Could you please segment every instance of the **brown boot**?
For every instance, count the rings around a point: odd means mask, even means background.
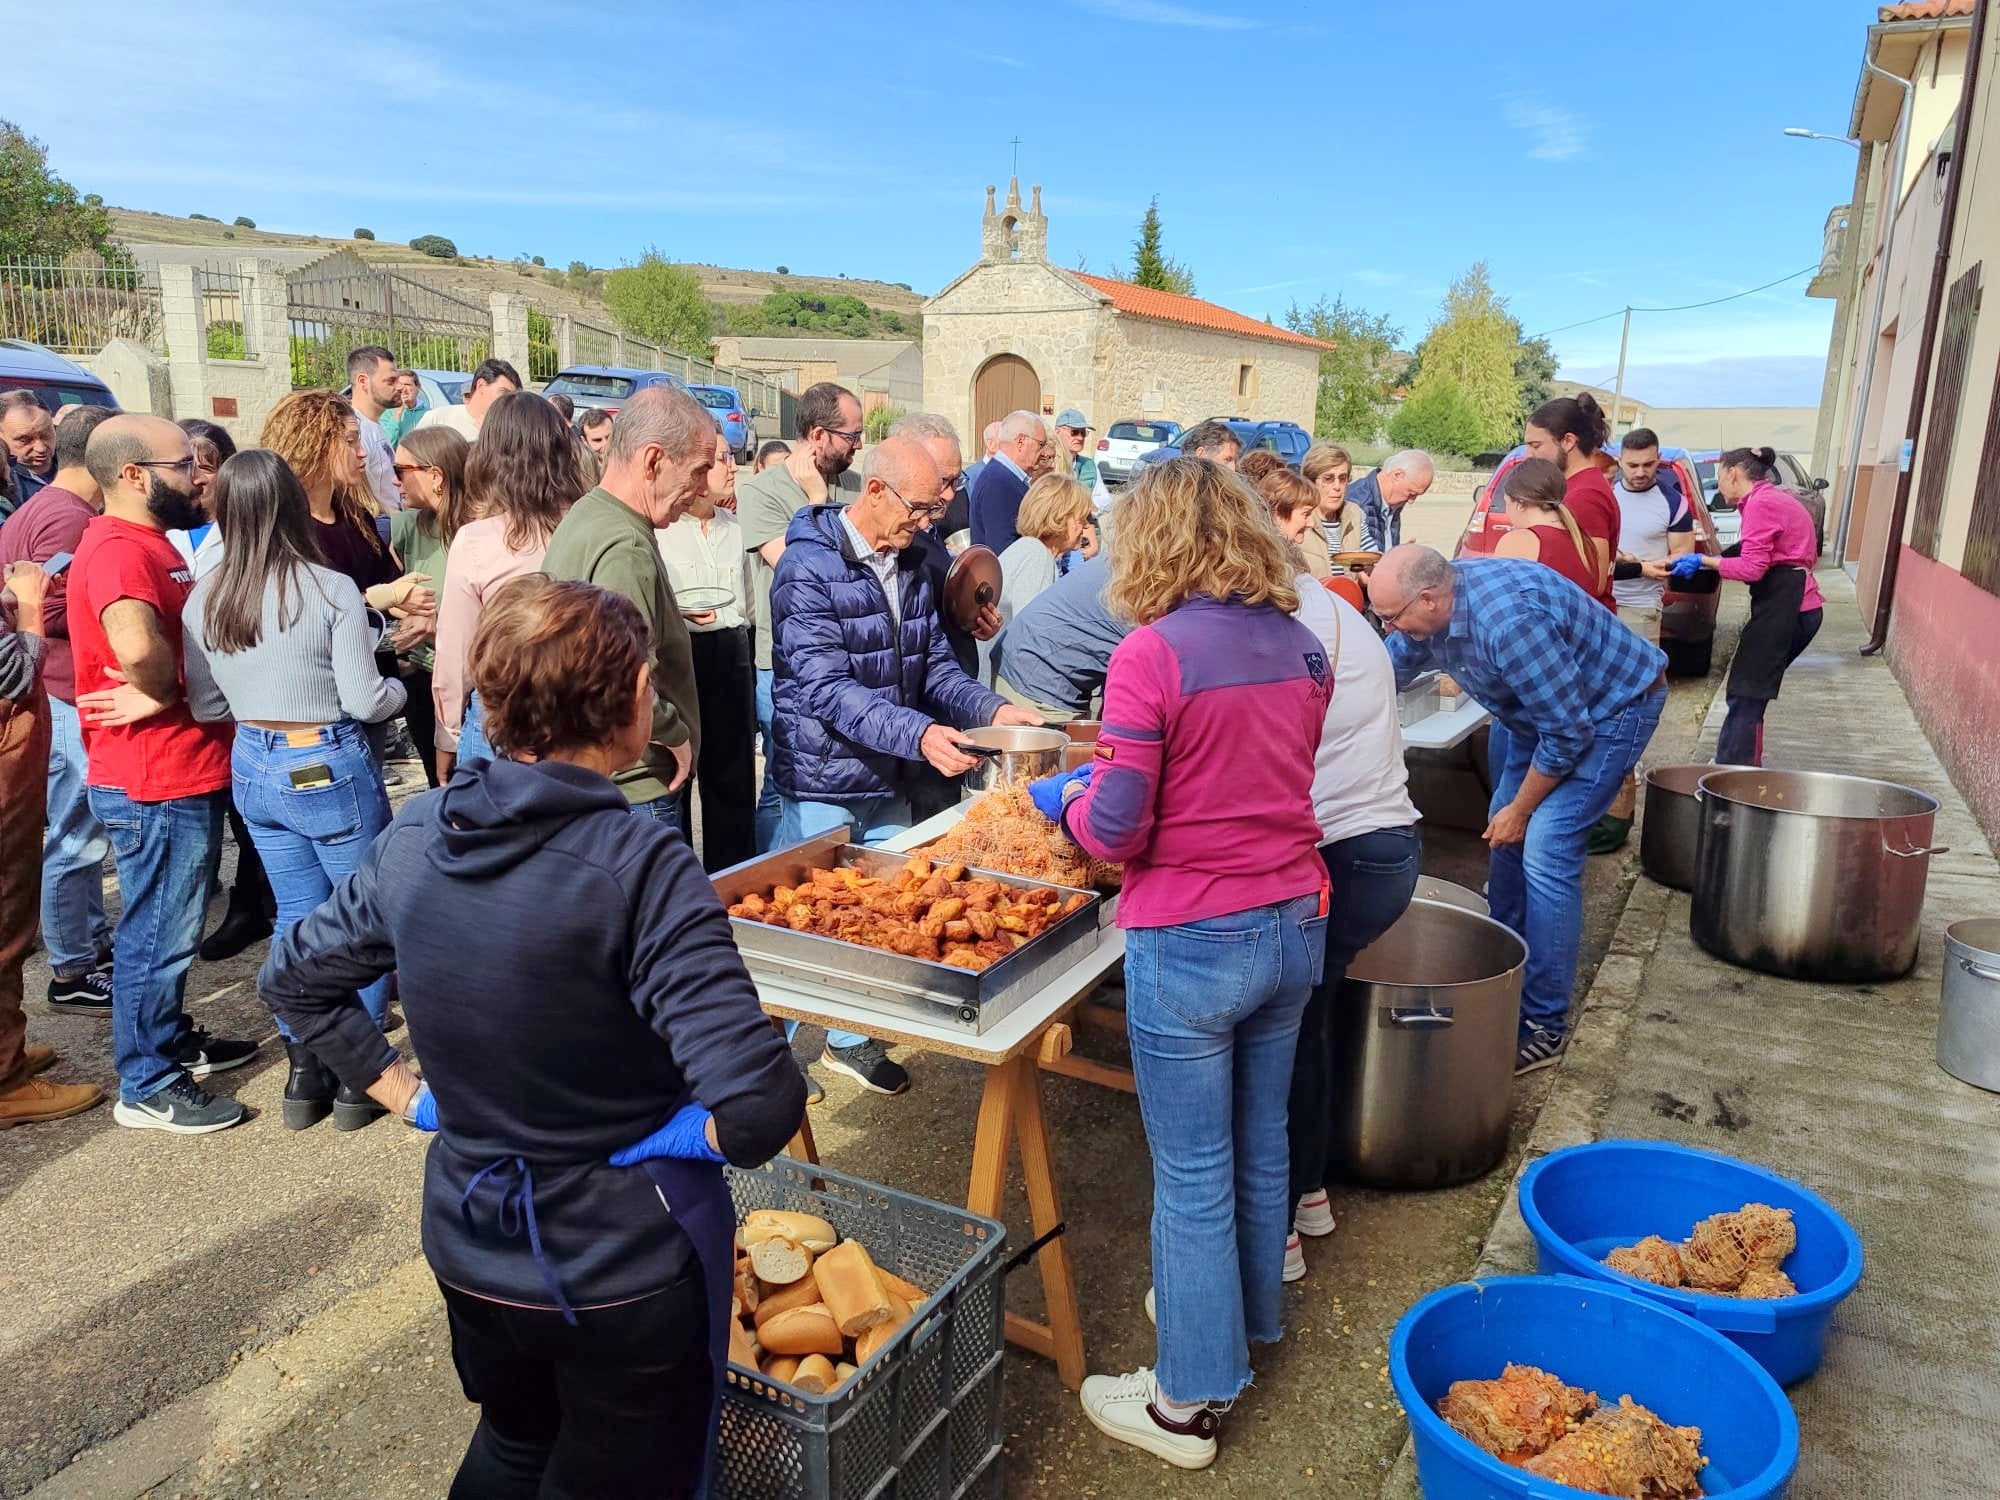
[[[80,1113],[102,1102],[104,1096],[96,1086],[87,1084],[52,1084],[38,1077],[32,1077],[0,1096],[0,1130],[18,1125],[60,1119]]]
[[[38,1074],[47,1070],[58,1060],[57,1053],[53,1047],[32,1044],[24,1047],[24,1059],[30,1074]]]

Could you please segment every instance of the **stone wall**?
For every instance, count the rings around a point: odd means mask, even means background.
[[[1099,411],[1085,413],[1101,426],[1124,417],[1155,416],[1189,423],[1217,416],[1293,421],[1310,431],[1314,420],[1318,385],[1318,351],[1123,315],[1109,315],[1110,326],[1101,346],[1098,370]],[[1241,365],[1252,366],[1247,392],[1240,389]]]
[[[969,449],[976,449],[974,386],[979,369],[996,354],[1015,354],[1028,361],[1040,379],[1045,409],[1078,405],[1098,425],[1112,418],[1095,408],[1101,326],[1111,318],[1099,299],[1044,264],[1029,261],[979,265],[930,300],[925,307],[922,386],[924,408],[947,416],[957,426]]]

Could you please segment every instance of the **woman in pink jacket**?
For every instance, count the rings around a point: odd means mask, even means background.
[[[1823,598],[1812,573],[1818,556],[1818,532],[1812,516],[1795,496],[1771,482],[1777,456],[1769,446],[1725,451],[1718,460],[1717,485],[1721,496],[1737,505],[1743,519],[1738,557],[1690,555],[1643,565],[1647,577],[1687,579],[1707,566],[1726,578],[1750,584],[1751,606],[1725,687],[1727,711],[1714,754],[1721,765],[1762,765],[1763,718],[1769,701],[1777,698],[1784,673],[1814,638],[1823,620]]]
[[[1323,960],[1327,899],[1311,793],[1315,753],[1333,686],[1324,644],[1297,620],[1297,569],[1263,502],[1228,471],[1203,459],[1177,458],[1150,467],[1117,505],[1107,606],[1138,624],[1110,658],[1098,755],[1089,768],[1035,785],[1036,802],[1093,856],[1125,866],[1118,921],[1127,931],[1128,1026],[1141,1110],[1154,1163],[1153,1268],[1157,1296],[1158,1370],[1086,1379],[1080,1397],[1100,1430],[1186,1469],[1213,1462],[1220,1414],[1251,1380],[1247,1345],[1281,1337],[1282,1270],[1293,1204],[1288,1190],[1287,1095],[1301,1015]]]

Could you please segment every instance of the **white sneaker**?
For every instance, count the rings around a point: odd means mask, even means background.
[[[1212,1407],[1203,1406],[1182,1422],[1165,1417],[1155,1403],[1157,1386],[1150,1368],[1143,1367],[1123,1376],[1087,1376],[1079,1394],[1086,1415],[1098,1429],[1113,1438],[1139,1448],[1177,1467],[1193,1470],[1207,1468],[1216,1458],[1220,1418]]]
[[[1301,1196],[1296,1205],[1294,1227],[1298,1233],[1313,1237],[1329,1236],[1337,1225],[1331,1210],[1329,1197],[1325,1190]]]
[[[1303,1254],[1301,1237],[1297,1232],[1293,1232],[1288,1238],[1285,1250],[1285,1257],[1282,1272],[1282,1280],[1288,1284],[1304,1278],[1307,1273],[1307,1269]]]

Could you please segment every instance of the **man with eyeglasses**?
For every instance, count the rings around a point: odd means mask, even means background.
[[[1574,583],[1541,564],[1497,557],[1447,561],[1434,550],[1413,543],[1395,547],[1371,571],[1370,604],[1388,631],[1399,689],[1425,669],[1445,670],[1508,731],[1508,755],[1495,775],[1488,828],[1491,915],[1525,939],[1529,953],[1523,979],[1516,1073],[1533,1071],[1559,1062],[1568,1039],[1568,1016],[1581,933],[1582,885],[1590,833],[1645,750],[1665,705],[1664,653],[1638,636]]]
[[[755,816],[759,851],[773,848],[780,808],[771,782],[773,682],[771,592],[774,570],[786,547],[786,534],[794,517],[807,506],[839,501],[853,494],[848,472],[863,439],[863,413],[857,397],[836,383],[821,381],[800,394],[796,419],[797,438],[785,458],[738,484],[737,509],[744,547],[749,552],[754,606],[754,660],[757,718],[767,766]]]
[[[942,475],[921,441],[893,436],[871,450],[864,461],[861,493],[848,505],[811,505],[793,518],[774,577],[771,605],[775,633],[774,738],[769,775],[782,803],[776,842],[783,847],[844,827],[856,843],[877,841],[911,826],[907,789],[911,766],[924,761],[945,777],[962,775],[978,762],[958,747],[962,729],[990,724],[1040,724],[1039,718],[980,685],[960,667],[940,624],[934,584],[911,545],[923,523],[942,513]],[[822,1061],[877,1093],[900,1093],[908,1084],[906,1072],[866,1038],[834,1033]]]
[[[68,576],[69,612],[91,810],[110,835],[122,901],[113,942],[112,1033],[120,1096],[113,1117],[122,1126],[193,1135],[226,1129],[245,1117],[239,1102],[209,1094],[197,1080],[249,1061],[256,1044],[212,1037],[185,1017],[183,995],[217,861],[224,810],[231,783],[232,725],[196,722],[182,692],[182,609],[193,584],[192,570],[163,534],[171,528],[191,529],[205,520],[194,496],[194,457],[187,433],[156,416],[120,415],[102,422],[89,436],[85,460],[103,495],[103,513],[87,523]]]
[[[1000,442],[991,461],[979,475],[970,499],[972,542],[1000,553],[1016,539],[1018,511],[1031,479],[1054,459],[1054,449],[1046,423],[1037,413],[1017,409],[1002,420]]]

